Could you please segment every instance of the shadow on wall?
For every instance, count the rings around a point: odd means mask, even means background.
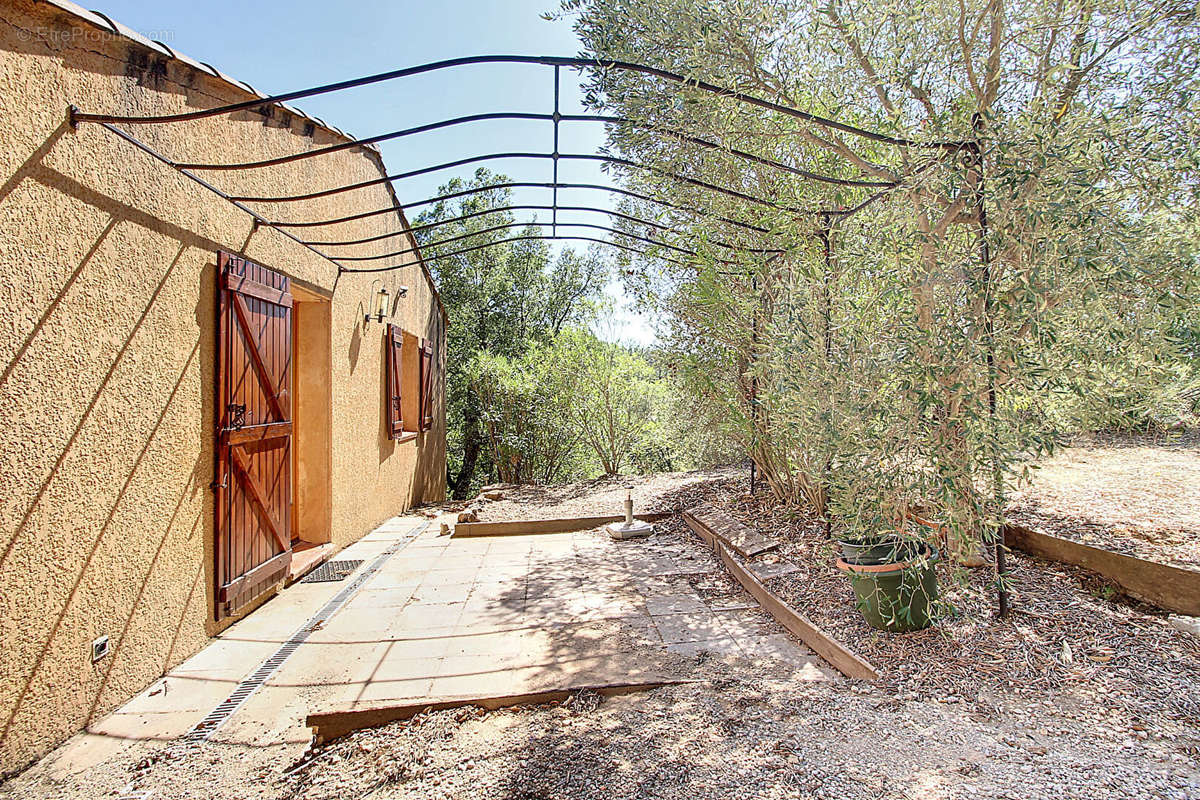
[[[120,42],[128,49],[123,60],[112,59],[97,51],[83,55],[72,45],[63,48],[64,38],[53,36],[53,31],[38,23],[39,18],[26,18],[28,23],[19,35],[0,36],[0,50],[23,56],[48,57],[62,63],[66,63],[66,54],[71,55],[70,69],[108,77],[116,76],[132,79],[137,86],[159,93],[183,98],[189,111],[209,110],[233,102],[210,91],[203,82],[225,80],[195,68],[182,61],[147,49],[141,45],[104,31],[96,31],[102,40]],[[293,117],[292,112],[274,107],[255,106],[228,116],[230,120],[243,121],[252,120],[274,128],[292,128]],[[296,121],[303,127],[299,132],[311,139],[314,146],[341,143],[342,138],[302,117]],[[64,30],[79,31],[82,25],[76,18],[67,18],[61,23]],[[23,9],[15,9],[10,17],[18,20],[11,25],[18,30],[23,26],[19,18]],[[67,111],[65,105],[62,111],[65,119]],[[99,110],[84,107],[84,111]],[[124,113],[139,113],[131,109]],[[6,19],[11,13],[6,9]]]
[[[46,363],[45,335],[53,332],[91,279],[116,269],[142,272],[148,293],[128,327],[120,314],[95,319],[95,328],[76,332],[104,342],[88,352],[106,363],[82,363],[69,374],[76,381],[99,380],[82,405],[63,394],[45,413],[73,422],[60,450],[37,460],[44,474],[35,493],[9,516],[0,553],[0,595],[7,595],[5,617],[17,634],[0,656],[10,686],[0,711],[0,764],[6,769],[27,764],[50,746],[133,695],[204,642],[213,581],[212,498],[214,399],[209,390],[214,364],[215,265],[210,258],[220,245],[121,202],[41,163],[67,128],[57,128],[0,188],[0,204],[24,181],[32,181],[95,209],[108,219],[0,371],[0,393],[18,390],[10,382]],[[154,321],[179,318],[178,300],[191,294],[198,333],[189,350],[155,348]],[[84,485],[107,506],[98,522],[56,518],[55,484]],[[56,580],[40,581],[28,567],[47,563],[47,520],[70,533],[82,559],[58,559]],[[116,265],[100,256],[117,234],[165,241],[174,251],[163,267],[149,248]],[[196,457],[191,473],[174,484],[165,479],[158,465],[177,456],[181,426]],[[149,350],[161,366],[148,393],[130,402],[129,372],[143,368]],[[122,433],[141,431],[133,448],[127,435],[106,460],[103,435],[116,408],[129,415],[118,422]],[[110,635],[110,655],[93,666],[87,657],[89,641],[102,632]],[[145,506],[148,493],[158,494],[152,507]]]
[[[350,375],[353,374],[357,366],[361,350],[362,344],[361,324],[356,322],[350,341],[348,353]]]
[[[16,486],[0,500],[0,622],[6,647],[0,649],[0,772],[25,766],[61,740],[149,684],[199,647],[218,626],[212,621],[214,542],[212,492],[215,413],[211,376],[214,372],[216,268],[213,257],[243,239],[242,252],[255,231],[248,219],[216,235],[226,240],[218,243],[171,222],[170,193],[132,179],[128,204],[115,196],[125,196],[125,178],[142,178],[138,153],[120,151],[120,160],[60,158],[73,141],[65,120],[21,131],[27,155],[10,146],[11,174],[0,174],[0,211],[43,224],[26,230],[6,231],[6,278],[33,264],[40,281],[29,293],[38,305],[5,309],[4,322],[14,321],[0,358],[0,404],[32,422],[13,426],[0,440],[0,463],[17,465],[10,477]],[[81,86],[119,87],[107,107],[128,109],[143,93],[128,90],[133,83],[184,99],[189,108],[211,108],[226,101],[207,75],[132,44],[116,57],[40,36],[13,36],[13,30],[33,30],[45,17],[31,14],[31,0],[17,0],[4,13],[8,28],[0,28],[0,50],[35,58],[50,71],[82,75]],[[246,110],[232,118],[291,126],[289,112]],[[91,664],[88,644],[100,634],[110,635],[110,655]],[[342,141],[323,129],[306,130],[314,146]],[[363,336],[356,330],[350,344],[351,370],[357,365]],[[111,184],[98,177],[128,159],[128,175],[114,170]],[[150,143],[171,134],[146,130]],[[158,177],[167,169],[155,164],[145,174]]]

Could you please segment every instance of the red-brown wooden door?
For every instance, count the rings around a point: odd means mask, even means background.
[[[290,398],[292,347],[292,299],[288,277],[223,251],[218,257],[217,414],[216,547],[216,615],[218,619],[236,612],[285,575],[290,565],[292,403]]]

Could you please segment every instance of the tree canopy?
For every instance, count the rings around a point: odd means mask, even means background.
[[[1005,485],[1030,453],[1049,446],[1071,415],[1097,419],[1097,409],[1065,400],[1104,397],[1113,417],[1131,418],[1153,390],[1196,381],[1184,349],[1197,283],[1198,111],[1196,6],[1179,0],[1144,3],[1127,0],[810,3],[799,0],[663,0],[573,0],[563,3],[590,57],[646,63],[881,134],[869,137],[642,75],[598,68],[588,73],[588,99],[597,109],[635,122],[610,126],[609,148],[652,169],[623,172],[621,178],[639,191],[709,212],[702,216],[646,205],[637,214],[668,225],[698,257],[677,263],[624,256],[628,285],[666,318],[666,342],[675,372],[743,442],[780,498],[805,499],[851,526],[884,527],[907,502],[933,503],[949,518],[961,559],[970,560],[980,532],[993,539],[1001,521]],[[672,172],[773,201],[771,205],[732,198],[669,177]],[[788,164],[790,171],[690,143],[689,135]],[[1129,391],[1105,393],[1116,382]]]
[[[484,230],[515,221],[511,212],[499,210],[512,203],[509,189],[494,189],[435,204],[413,221],[425,256],[431,258],[430,265],[451,320],[447,335],[448,483],[454,496],[463,498],[481,469],[480,457],[488,458],[484,444],[479,399],[470,389],[472,365],[479,354],[518,358],[537,343],[550,340],[568,324],[585,321],[593,311],[607,278],[608,267],[600,253],[564,250],[553,260],[548,244],[541,241],[500,242],[514,236],[513,232]],[[456,178],[440,188],[439,195],[508,182],[506,177],[480,168],[469,181]],[[433,259],[438,255],[489,242],[498,244],[459,255]],[[456,218],[477,215],[460,221]]]

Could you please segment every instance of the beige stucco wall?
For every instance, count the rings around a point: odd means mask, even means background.
[[[95,125],[67,126],[69,103],[88,111],[141,114],[174,112],[249,99],[248,92],[119,36],[103,34],[48,4],[8,0],[0,13],[0,423],[0,774],[19,769],[135,693],[202,646],[213,633],[213,458],[214,284],[217,249],[228,249],[291,276],[309,297],[330,298],[330,537],[343,546],[415,502],[440,499],[444,491],[444,407],[439,379],[435,429],[415,440],[396,444],[384,435],[382,412],[383,325],[361,323],[374,276],[337,275],[332,264],[268,228],[255,228],[249,216]],[[269,119],[255,112],[171,126],[131,129],[162,152],[182,160],[248,161],[341,142],[336,133],[278,109]],[[305,192],[380,176],[381,165],[375,153],[357,149],[284,167],[206,176],[226,190],[259,194]],[[444,331],[433,288],[419,266],[378,276],[396,297],[399,284],[411,287],[394,311],[397,325],[439,341]],[[318,219],[385,207],[393,201],[387,187],[379,186],[328,199],[263,211],[269,216]],[[401,230],[400,215],[388,214],[311,233],[333,240]],[[113,653],[94,666],[89,659],[89,642],[107,633]],[[405,235],[360,248],[360,254],[398,249],[411,241]]]

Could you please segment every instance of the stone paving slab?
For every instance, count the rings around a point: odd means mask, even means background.
[[[705,651],[722,658],[771,659],[815,679],[827,679],[827,667],[755,606],[713,611],[730,605],[729,595],[704,599],[719,589],[722,566],[704,551],[655,537],[635,542],[613,542],[600,531],[453,539],[439,535],[437,521],[387,561],[341,609],[316,630],[217,733],[217,740],[260,745],[305,741],[309,733],[302,720],[324,707],[531,692],[576,685],[671,677],[696,665],[679,660]],[[187,731],[345,584],[295,584],[167,675],[168,692],[145,692],[95,727],[93,732],[137,738],[173,738]],[[391,520],[337,557],[372,559],[423,521],[414,517]],[[91,739],[90,751],[103,752]]]

